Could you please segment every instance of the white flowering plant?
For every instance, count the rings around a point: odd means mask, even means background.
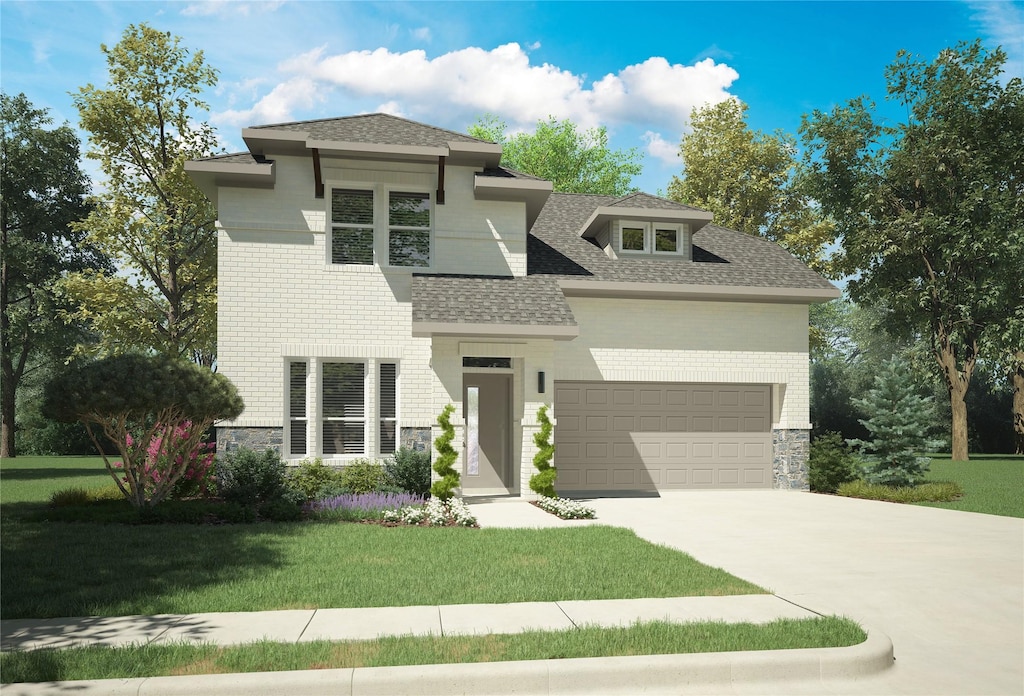
[[[541,497],[533,503],[542,509],[563,519],[592,519],[596,517],[596,513],[594,509],[578,501],[554,497]]]
[[[382,520],[387,523],[422,526],[454,526],[473,527],[477,526],[477,521],[466,503],[457,498],[443,500],[432,498],[422,505],[408,505],[396,510],[390,510],[383,513]]]

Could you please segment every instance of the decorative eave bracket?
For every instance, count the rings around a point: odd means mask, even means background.
[[[445,202],[445,186],[444,182],[446,157],[443,155],[438,156],[438,185],[435,200],[437,205],[443,205]]]
[[[323,199],[325,195],[325,189],[322,176],[321,164],[319,152],[319,148],[311,148],[315,182],[315,198],[319,199]]]

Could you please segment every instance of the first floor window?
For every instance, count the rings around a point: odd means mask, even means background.
[[[326,455],[355,454],[366,454],[365,437],[366,416],[365,411],[365,363],[351,363],[331,362],[322,364],[322,453]]]
[[[291,453],[305,455],[307,451],[307,362],[290,362],[289,367],[289,448]]]
[[[397,365],[393,363],[379,363],[378,391],[379,395],[378,407],[379,413],[379,449],[381,454],[396,452],[397,446]]]

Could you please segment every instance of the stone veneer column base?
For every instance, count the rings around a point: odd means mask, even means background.
[[[773,488],[788,490],[809,490],[808,469],[810,438],[810,431],[802,429],[773,429],[772,433],[773,455]]]
[[[236,427],[226,426],[217,428],[217,453],[222,454],[234,451],[242,447],[261,452],[269,448],[274,449],[281,453],[283,449],[283,427]]]
[[[432,452],[432,432],[430,427],[401,427],[399,446],[408,448],[417,451]]]

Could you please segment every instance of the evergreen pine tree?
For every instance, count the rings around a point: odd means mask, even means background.
[[[874,385],[865,398],[852,400],[868,417],[860,421],[867,429],[872,439],[867,441],[855,439],[848,441],[851,446],[858,448],[866,463],[865,477],[868,482],[893,486],[914,486],[921,482],[928,467],[929,459],[920,453],[938,448],[943,442],[929,438],[928,433],[935,424],[936,416],[931,398],[914,393],[913,381],[906,366],[896,358],[886,363],[874,380]]]

